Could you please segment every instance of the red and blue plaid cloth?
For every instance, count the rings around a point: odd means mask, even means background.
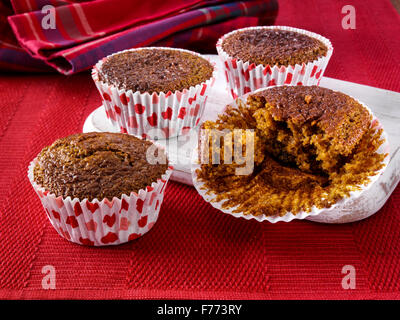
[[[212,52],[219,36],[234,29],[257,24],[273,24],[278,10],[277,0],[222,1],[218,0],[184,0],[176,1],[156,0],[152,1],[132,0],[107,0],[89,1],[67,0],[0,0],[0,66],[0,70],[41,71],[54,69],[67,75],[91,68],[99,59],[114,52],[130,48],[153,45],[188,48],[204,52]],[[51,11],[41,10],[46,5],[54,5],[55,21],[55,28],[44,29],[41,24]]]

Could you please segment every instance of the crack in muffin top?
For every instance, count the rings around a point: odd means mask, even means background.
[[[222,49],[232,57],[247,62],[253,63],[257,65],[284,66],[306,63],[316,60],[322,56],[326,56],[328,49],[324,43],[317,39],[297,32],[283,30],[261,29],[252,29],[240,31],[228,36],[222,43]]]
[[[115,86],[120,89],[144,92],[153,93],[181,91],[205,82],[212,77],[213,67],[211,63],[202,57],[184,51],[153,48],[151,49],[144,49],[119,53],[107,58],[99,70],[99,79],[104,82]]]
[[[57,140],[53,144],[44,148],[37,157],[37,162],[33,171],[35,182],[57,196],[92,200],[96,198],[100,201],[105,198],[111,200],[115,197],[119,198],[124,194],[129,196],[131,192],[137,192],[161,178],[168,168],[168,164],[150,164],[146,158],[146,152],[152,143],[126,134],[118,133],[93,133],[74,134]],[[166,159],[164,151],[160,149],[156,149],[155,155]]]

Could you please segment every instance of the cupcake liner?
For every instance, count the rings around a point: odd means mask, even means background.
[[[336,210],[336,207],[342,207],[350,201],[358,198],[362,193],[371,188],[371,186],[375,183],[386,168],[390,160],[389,151],[390,150],[387,133],[383,130],[380,138],[384,140],[384,141],[376,152],[379,154],[387,154],[383,161],[383,167],[377,171],[375,175],[369,177],[369,182],[365,185],[359,185],[360,190],[350,192],[350,196],[343,198],[328,208],[318,208],[314,206],[312,207],[310,212],[301,211],[295,214],[288,212],[282,216],[269,216],[261,215],[257,216],[250,214],[246,214],[242,212],[237,213],[233,212],[237,207],[226,209],[222,207],[224,201],[215,201],[216,196],[214,193],[206,194],[209,190],[205,189],[204,182],[198,179],[196,170],[201,168],[201,166],[198,161],[199,157],[199,149],[202,139],[200,134],[199,143],[192,155],[192,163],[191,170],[193,185],[206,202],[208,202],[215,208],[225,213],[232,215],[237,218],[243,218],[247,220],[254,219],[260,222],[265,221],[275,223],[280,221],[289,222],[295,219],[304,219],[311,216],[314,222],[314,216],[324,215],[325,219],[322,220],[329,220],[329,215],[333,215],[336,220],[338,213],[340,216],[340,211]],[[371,109],[357,99],[353,98],[354,99],[365,107],[372,116],[371,125],[376,131],[383,128],[376,116],[372,113]],[[242,101],[246,101],[248,93],[240,98]],[[342,214],[344,215],[348,215],[348,210]],[[257,90],[255,92],[265,90],[265,88]],[[237,106],[236,102],[234,102],[233,106]],[[315,221],[321,221],[321,219],[315,219]]]
[[[214,70],[211,78],[204,82],[181,91],[153,93],[146,92],[142,94],[138,91],[119,89],[115,86],[111,85],[99,80],[98,72],[101,68],[103,63],[110,57],[116,54],[129,51],[137,51],[145,49],[163,49],[179,51],[189,53],[206,59],[199,54],[188,50],[162,47],[148,47],[146,48],[130,49],[118,52],[104,58],[95,65],[92,71],[92,77],[101,96],[107,117],[113,126],[122,132],[146,138],[155,139],[163,139],[180,135],[185,134],[198,125],[201,117],[202,117],[210,89],[215,82],[216,74],[215,64],[213,63]]]
[[[172,172],[173,167],[169,166],[167,170],[162,177],[137,193],[133,192],[129,195],[123,194],[120,198],[114,197],[111,201],[106,198],[101,200],[95,199],[90,202],[87,198],[81,199],[68,197],[64,198],[48,191],[34,181],[33,170],[38,158],[36,158],[29,164],[28,177],[33,187],[40,199],[48,217],[52,225],[61,236],[69,241],[83,245],[92,246],[118,245],[135,239],[141,236],[150,230],[157,220],[161,205],[163,201],[165,188]]]
[[[222,62],[226,80],[230,88],[231,95],[234,99],[247,93],[260,88],[277,85],[319,85],[321,79],[328,63],[333,52],[333,47],[330,41],[326,38],[315,33],[300,29],[283,26],[269,26],[267,27],[252,27],[235,30],[222,36],[218,41],[216,46],[218,54]],[[256,30],[259,29],[283,30],[296,32],[302,34],[318,39],[327,46],[328,50],[326,56],[307,63],[284,66],[266,66],[243,61],[232,57],[222,49],[222,42],[229,36],[235,33],[245,30]]]

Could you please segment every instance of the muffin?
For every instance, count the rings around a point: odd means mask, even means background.
[[[273,26],[271,27],[253,27],[236,30],[221,37],[217,44],[217,50],[223,64],[227,81],[231,89],[231,93],[234,98],[263,87],[286,84],[293,85],[310,85],[319,84],[321,78],[334,49],[329,40],[317,34],[307,31],[289,27]]]
[[[156,222],[163,198],[163,193],[172,169],[163,150],[152,143],[129,135],[118,133],[96,133],[92,132],[72,135],[58,140],[51,145],[44,148],[32,162],[29,168],[28,176],[35,190],[39,196],[51,222],[60,235],[69,240],[80,244],[97,246],[123,243],[136,238],[147,232]]]
[[[248,95],[246,103],[238,98],[238,106],[228,106],[225,112],[215,121],[206,121],[202,126],[202,137],[200,141],[200,164],[194,166],[194,184],[201,194],[219,208],[230,213],[256,217],[260,220],[268,219],[273,222],[281,220],[288,221],[299,216],[303,218],[310,214],[319,212],[349,198],[352,193],[361,191],[371,184],[382,171],[388,160],[387,150],[383,152],[381,146],[386,143],[383,130],[367,108],[354,99],[342,93],[317,86],[280,86],[261,90]],[[243,161],[224,162],[226,153],[235,155],[234,147],[238,149],[242,157],[248,156],[245,150],[254,150],[252,171],[245,174],[237,172],[246,165]],[[242,136],[251,131],[250,139],[237,139],[235,144],[231,133],[233,129],[240,130]],[[223,132],[218,145],[208,132]],[[210,160],[218,154],[219,164]]]
[[[159,138],[167,138],[187,133],[193,128],[197,126],[203,113],[210,87],[214,83],[215,73],[214,66],[207,60],[195,52],[179,49],[150,47],[122,51],[100,60],[93,69],[92,77],[101,95],[107,116],[111,123],[122,132],[152,139]]]

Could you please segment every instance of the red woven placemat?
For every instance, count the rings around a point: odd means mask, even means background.
[[[159,220],[151,231],[140,239],[118,247],[92,248],[75,245],[61,238],[51,226],[26,176],[27,165],[42,148],[62,136],[81,131],[86,116],[100,104],[100,99],[88,73],[67,78],[59,75],[31,75],[0,76],[0,298],[228,298],[235,299],[258,298],[400,298],[400,260],[398,248],[400,244],[400,189],[397,188],[382,210],[367,220],[347,225],[322,225],[305,221],[273,224],[238,219],[222,214],[203,201],[193,188],[172,182],[168,185]],[[277,24],[295,26],[322,34],[331,39],[336,50],[325,75],[400,92],[400,42],[400,20],[389,1],[358,0],[351,2],[356,9],[356,30],[343,30],[341,25],[343,1],[282,1]],[[341,285],[343,275],[341,271],[344,265],[353,265],[356,270],[356,290],[344,290]],[[56,273],[56,290],[42,290],[42,268],[47,265],[55,266]]]

